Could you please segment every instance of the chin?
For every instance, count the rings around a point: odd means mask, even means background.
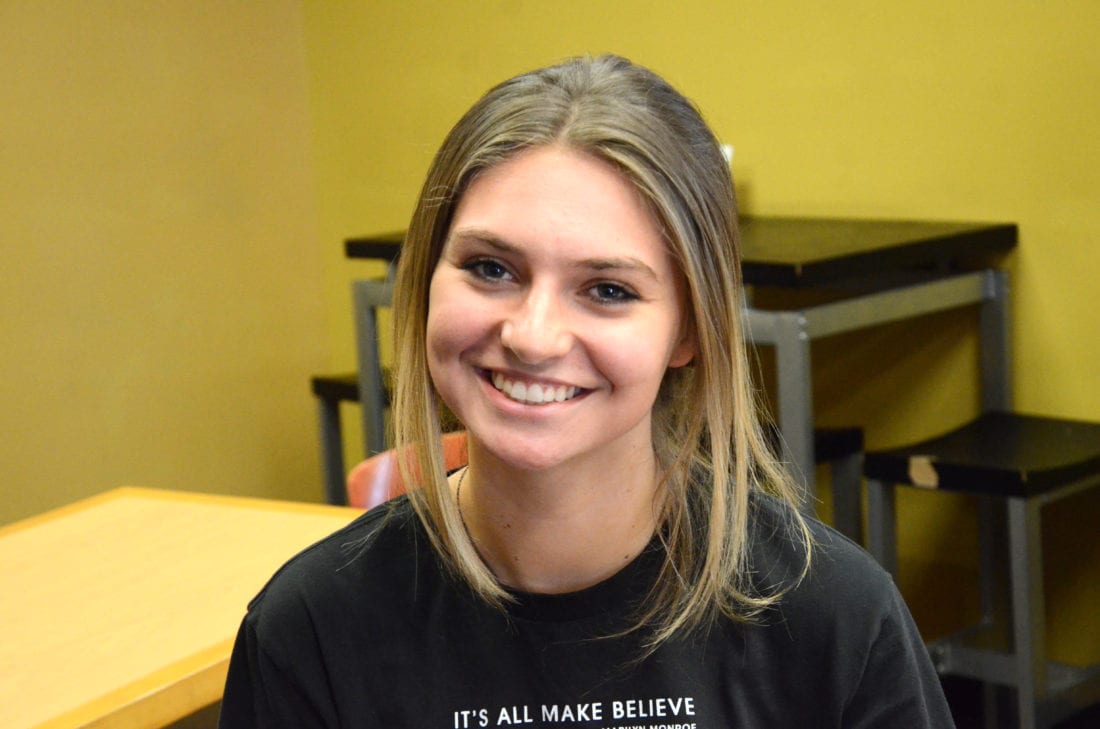
[[[540,444],[520,439],[502,439],[480,440],[482,450],[486,456],[498,462],[506,468],[524,472],[536,472],[550,470],[569,461],[578,454],[550,444]],[[477,439],[476,435],[472,434],[473,439]]]

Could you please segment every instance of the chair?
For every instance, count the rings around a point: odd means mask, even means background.
[[[360,462],[349,474],[346,481],[347,503],[352,506],[369,509],[405,492],[408,486],[402,479],[398,463],[398,450],[390,449]],[[449,471],[467,464],[466,434],[463,430],[444,434],[442,438],[443,455],[445,468]]]
[[[359,402],[364,444],[367,456],[383,453],[387,446],[385,427],[385,412],[389,404],[388,384],[391,375],[382,367],[378,345],[378,315],[380,310],[389,306],[393,296],[393,261],[389,260],[390,268],[385,279],[355,280],[352,285],[359,373],[313,376],[311,380],[312,390],[318,400],[325,498],[328,503],[341,505],[346,503],[342,432],[339,406],[341,402]],[[384,249],[391,252],[398,248],[391,244]]]
[[[1048,727],[1081,708],[1100,701],[1100,662],[1085,669],[1049,662],[1045,653],[1045,615],[1041,545],[1041,506],[1100,486],[1100,424],[992,411],[945,435],[905,447],[865,453],[864,473],[868,481],[868,526],[870,551],[887,570],[897,575],[895,485],[974,494],[982,501],[980,578],[983,614],[981,623],[959,634],[928,644],[938,672],[1016,688],[1016,705],[1021,729]],[[976,641],[994,635],[996,596],[997,549],[1008,549],[1012,641],[1005,650],[990,649],[988,640],[979,646]],[[1007,543],[997,544],[995,524],[1007,514]],[[991,689],[987,689],[987,723],[995,721]]]

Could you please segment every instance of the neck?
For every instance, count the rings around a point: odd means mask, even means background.
[[[504,585],[529,592],[557,594],[581,590],[612,576],[636,557],[651,539],[657,523],[656,486],[658,478],[655,457],[651,449],[641,457],[632,457],[613,467],[605,461],[596,469],[572,465],[539,472],[516,471],[495,461],[471,442],[469,467],[457,478],[460,509],[467,529],[484,562]]]

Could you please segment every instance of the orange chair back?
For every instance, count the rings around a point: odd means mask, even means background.
[[[349,474],[347,480],[347,495],[349,505],[369,509],[405,492],[409,487],[402,479],[399,467],[396,449],[391,449],[360,462]],[[462,431],[443,434],[442,439],[443,453],[445,468],[450,471],[467,464],[466,432]]]

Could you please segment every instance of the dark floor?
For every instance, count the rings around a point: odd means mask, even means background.
[[[945,677],[942,682],[956,722],[957,729],[984,729],[982,718],[982,693],[980,683],[973,680]],[[1085,710],[1056,725],[1054,729],[1097,729],[1100,725],[1100,704]],[[1011,729],[1015,726],[1011,711],[1001,713],[1007,719],[999,729]],[[1009,703],[1012,697],[1009,692],[1004,692],[1003,703]]]

